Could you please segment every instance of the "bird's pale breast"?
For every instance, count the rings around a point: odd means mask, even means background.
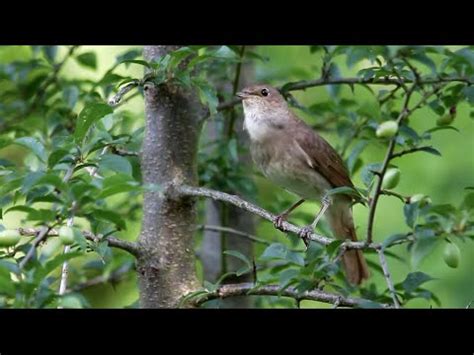
[[[325,178],[303,161],[295,158],[295,156],[298,152],[293,151],[295,148],[290,145],[284,144],[275,137],[275,140],[268,141],[263,144],[253,143],[251,149],[253,158],[256,164],[270,181],[303,198],[309,200],[320,200],[326,190],[331,189],[331,186]]]

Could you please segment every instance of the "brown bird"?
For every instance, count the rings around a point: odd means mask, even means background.
[[[314,230],[320,218],[324,215],[332,230],[334,237],[341,239],[357,240],[352,214],[352,199],[348,195],[336,194],[330,198],[325,194],[329,189],[345,186],[354,187],[347,170],[341,158],[328,142],[316,133],[290,110],[287,103],[279,91],[269,85],[255,85],[246,88],[237,93],[242,100],[245,115],[244,128],[248,131],[251,143],[250,147],[253,160],[267,178],[276,184],[301,197],[299,201],[279,215],[274,221],[275,227],[280,228],[282,221],[286,220],[290,212],[307,200],[317,200],[322,202],[322,206],[313,223],[305,227],[301,235],[307,245],[306,235]],[[361,250],[348,250],[342,257],[342,263],[349,281],[354,284],[359,284],[369,277],[369,271]]]

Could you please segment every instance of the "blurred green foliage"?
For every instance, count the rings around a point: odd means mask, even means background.
[[[32,236],[23,236],[16,246],[0,249],[0,305],[6,307],[135,307],[138,296],[132,255],[109,247],[105,241],[90,241],[81,231],[85,230],[101,236],[113,235],[126,240],[135,240],[140,228],[142,192],[160,187],[142,185],[138,156],[143,133],[143,86],[147,81],[160,85],[172,80],[197,93],[203,103],[209,107],[210,119],[218,121],[220,140],[202,143],[199,153],[200,184],[222,191],[235,191],[276,214],[295,201],[295,197],[268,182],[256,170],[251,172],[235,162],[249,149],[227,132],[228,113],[217,113],[218,103],[231,100],[232,96],[217,89],[223,82],[233,82],[241,51],[235,46],[185,47],[150,64],[142,60],[140,47],[0,47],[0,188],[1,230],[44,226],[57,228],[74,217],[75,239],[71,252],[64,256],[60,240],[52,237],[35,249],[32,257],[21,270],[21,263],[32,246]],[[396,151],[423,146],[433,147],[395,159],[392,163],[401,171],[401,180],[390,190],[401,197],[381,195],[375,221],[374,238],[376,242],[410,239],[406,243],[390,247],[387,257],[397,292],[407,307],[464,307],[474,299],[473,259],[474,151],[473,90],[470,84],[448,81],[400,126]],[[474,50],[470,47],[259,46],[246,51],[243,60],[253,62],[257,81],[281,86],[294,110],[325,137],[342,155],[363,198],[368,199],[375,180],[370,170],[378,168],[387,148],[388,138],[376,138],[376,129],[384,121],[396,119],[403,104],[405,90],[389,85],[325,85],[286,93],[287,83],[303,80],[348,78],[409,80],[460,77],[472,82],[474,78]],[[259,282],[293,286],[302,292],[324,284],[325,290],[359,296],[378,302],[392,302],[375,254],[367,253],[373,276],[361,289],[348,285],[334,259],[338,251],[338,242],[325,247],[312,243],[305,253],[298,238],[287,237],[267,222],[259,222],[257,234],[267,242],[254,244]],[[291,216],[291,221],[299,225],[308,224],[317,209],[316,204],[307,202]],[[359,239],[366,238],[368,208],[356,203],[354,213]],[[258,297],[255,305],[263,307],[297,307],[293,300],[274,297]],[[451,269],[444,261],[442,252],[454,242],[460,249],[459,267]],[[61,265],[67,258],[71,264],[66,296],[57,297]],[[228,255],[242,260],[242,268],[237,274],[251,272],[252,261],[236,251],[226,251]],[[133,87],[114,108],[107,105],[108,99],[128,85]],[[425,85],[416,87],[410,107],[436,86]],[[454,106],[457,114],[447,125],[438,123]],[[300,307],[330,307],[316,302],[302,301]],[[326,223],[318,225],[320,233],[330,236]],[[413,202],[409,196],[424,194],[426,198]],[[219,285],[203,282],[204,289],[211,290]],[[198,249],[202,235],[198,233],[195,244]],[[142,76],[144,67],[149,69],[147,76]],[[204,211],[201,203],[200,214],[201,224]],[[233,108],[242,115],[240,105]]]

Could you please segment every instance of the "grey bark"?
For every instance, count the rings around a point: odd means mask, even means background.
[[[242,267],[242,262],[234,257],[222,255],[222,242],[225,241],[225,249],[230,250],[236,250],[247,256],[251,261],[253,257],[253,245],[251,241],[243,238],[238,238],[226,236],[222,237],[222,233],[213,231],[205,231],[200,251],[200,255],[203,267],[204,278],[211,282],[215,282],[224,272],[235,271]],[[255,227],[254,216],[250,213],[234,206],[227,205],[228,215],[228,220],[226,226],[251,234],[255,234]],[[209,225],[223,225],[223,215],[222,217],[223,203],[216,201],[210,200],[206,202],[206,212],[205,223]],[[223,308],[248,308],[252,306],[253,302],[252,298],[240,296],[219,301],[219,306]],[[239,87],[243,87],[249,85],[254,77],[253,66],[245,63],[242,67]],[[248,138],[242,129],[242,117],[240,114],[235,121],[235,136],[240,146],[248,146]],[[206,132],[206,136],[209,141],[219,138],[218,120],[207,123]],[[251,169],[251,157],[247,154],[239,156],[239,163]],[[252,281],[251,275],[248,274],[236,280],[231,278],[228,282],[247,282]],[[219,91],[224,91],[231,92],[232,88],[231,83],[227,82],[219,87]],[[226,270],[221,269],[223,264],[226,265]],[[225,263],[223,262],[222,257],[225,257]]]
[[[137,261],[137,266],[140,294],[140,306],[144,308],[176,307],[184,294],[199,288],[195,270],[195,259],[193,245],[194,226],[196,217],[195,199],[188,197],[170,197],[148,189],[144,194],[142,229],[139,238],[139,245],[143,251]],[[145,92],[145,102],[146,122],[145,135],[141,155],[141,164],[144,185],[152,184],[164,187],[174,184],[184,184],[197,185],[197,156],[198,142],[201,129],[201,119],[205,112],[193,90],[185,90],[170,82],[159,86],[147,85]],[[177,46],[144,46],[144,58],[149,61],[178,48]]]

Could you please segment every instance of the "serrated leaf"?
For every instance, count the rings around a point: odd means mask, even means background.
[[[75,141],[81,144],[83,140],[89,129],[93,124],[101,119],[105,116],[113,112],[112,108],[109,105],[101,103],[93,103],[85,106],[79,115],[77,120],[75,134]]]
[[[25,147],[31,150],[42,162],[46,162],[47,160],[47,156],[46,151],[42,143],[37,139],[33,137],[22,137],[15,140],[14,143]]]

